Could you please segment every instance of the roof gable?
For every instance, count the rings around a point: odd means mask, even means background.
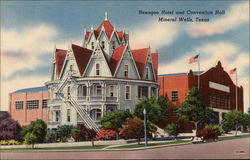
[[[142,78],[143,76],[143,74],[145,66],[147,59],[147,57],[149,49],[148,48],[145,48],[141,49],[131,50],[132,53],[137,67],[139,73]]]
[[[102,29],[102,25],[103,26],[106,34],[109,40],[109,38],[110,38],[112,33],[114,29],[114,28],[108,20],[104,20],[99,26],[97,29],[97,33],[98,31],[99,35]]]
[[[85,70],[90,58],[92,54],[92,50],[87,49],[76,45],[72,44],[72,48],[75,58],[81,77],[82,75]]]
[[[57,77],[59,77],[59,76],[61,72],[62,67],[66,56],[67,54],[67,50],[57,49],[56,48],[55,54],[56,72]]]

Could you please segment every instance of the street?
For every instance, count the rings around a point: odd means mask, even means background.
[[[250,147],[250,138],[240,138],[242,139],[228,140],[216,142],[212,142],[197,144],[193,144],[174,146],[165,147],[140,150],[130,151],[112,151],[106,150],[86,151],[82,150],[82,151],[77,150],[73,151],[1,151],[1,155],[0,159],[61,159],[216,159],[250,159],[250,152],[249,154]]]

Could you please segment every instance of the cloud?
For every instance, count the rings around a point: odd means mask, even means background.
[[[245,111],[247,110],[249,102],[249,53],[240,52],[239,48],[234,44],[229,42],[221,41],[216,41],[218,42],[213,42],[205,43],[198,47],[194,47],[192,50],[187,52],[181,57],[175,61],[173,61],[170,63],[162,65],[159,66],[159,74],[174,73],[185,72],[187,73],[191,68],[193,71],[197,71],[198,69],[197,63],[189,64],[188,63],[188,59],[194,56],[198,53],[200,53],[200,66],[201,70],[205,71],[212,67],[216,65],[219,59],[220,60],[225,71],[228,71],[236,67],[238,72],[238,85],[242,85],[244,89],[244,103]],[[234,75],[231,77],[234,82],[235,80]]]
[[[159,48],[162,46],[167,46],[169,45],[176,39],[180,32],[179,28],[179,24],[175,23],[169,23],[159,22],[155,22],[155,18],[154,21],[151,20],[145,23],[143,23],[130,30],[130,44],[133,49],[136,48],[144,48],[150,46],[154,49]]]
[[[224,17],[223,15],[223,18],[219,18],[212,21],[208,23],[207,22],[203,23],[197,23],[190,25],[190,26],[187,30],[188,34],[192,37],[210,36],[213,35],[218,34],[222,34],[232,29],[241,25],[246,22],[249,22],[249,1],[247,1],[231,6],[228,11],[227,9]]]
[[[17,29],[9,28],[11,29],[1,28],[1,100],[1,106],[6,110],[8,106],[8,95],[9,93],[18,89],[27,88],[44,85],[44,81],[45,82],[49,80],[48,76],[45,76],[46,70],[52,62],[54,49],[54,45],[56,44],[57,48],[68,49],[68,45],[71,40],[67,39],[60,39],[61,34],[57,28],[51,25],[42,23],[36,25],[30,26],[27,25],[23,28]],[[76,37],[76,39],[72,40],[72,43],[81,44],[81,37]],[[51,54],[51,58],[48,58],[48,54]],[[49,76],[51,70],[47,70]]]
[[[44,65],[44,61],[39,58],[45,54],[51,53],[51,57],[50,61],[52,61],[54,48],[55,43],[58,47],[68,48],[68,44],[71,40],[58,40],[60,36],[58,29],[51,25],[46,24],[42,23],[32,26],[26,26],[20,29],[1,29],[1,53],[2,65],[1,76],[4,78],[8,77],[15,73],[19,71],[28,70],[26,69],[32,70],[39,65]],[[80,42],[77,38],[75,41]]]

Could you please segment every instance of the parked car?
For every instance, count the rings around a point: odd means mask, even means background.
[[[218,137],[216,131],[212,128],[206,128],[198,131],[197,132],[196,136],[201,138],[201,139],[203,142],[209,140],[214,140],[214,141],[218,139]]]

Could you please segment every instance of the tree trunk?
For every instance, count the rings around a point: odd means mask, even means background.
[[[138,138],[138,144],[140,144],[140,138]]]
[[[120,139],[119,138],[119,134],[117,130],[116,132],[116,140]]]
[[[32,143],[32,149],[34,149],[34,143]]]
[[[92,147],[94,147],[94,139],[92,139]]]
[[[237,136],[237,132],[239,127],[236,125],[235,128],[236,129],[235,136]]]

